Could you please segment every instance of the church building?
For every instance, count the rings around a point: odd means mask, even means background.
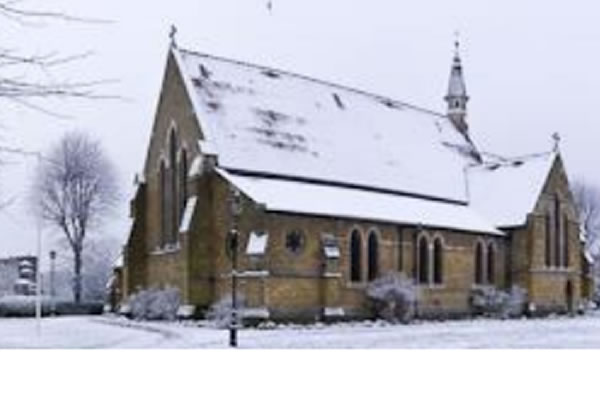
[[[590,280],[583,261],[580,229],[559,145],[533,156],[505,157],[479,147],[467,122],[468,97],[458,45],[452,62],[445,114],[368,92],[276,69],[185,50],[173,44],[169,49],[163,83],[144,166],[131,205],[131,229],[123,252],[122,291],[125,297],[142,288],[177,286],[185,303],[202,310],[230,294],[232,265],[238,272],[238,289],[248,315],[265,319],[314,321],[331,317],[366,318],[373,315],[365,289],[377,277],[395,270],[419,285],[418,316],[424,317],[469,315],[469,296],[473,288],[491,286],[505,290],[516,284],[526,290],[529,309],[544,312],[575,310],[590,293]],[[237,252],[230,247],[232,229],[239,233]]]

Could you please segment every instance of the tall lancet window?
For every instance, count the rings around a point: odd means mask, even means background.
[[[429,243],[426,237],[422,236],[418,242],[418,276],[418,280],[420,284],[429,284]]]
[[[187,192],[187,179],[188,169],[187,152],[183,148],[180,154],[179,171],[180,178],[179,185],[179,216],[178,221],[180,222],[183,216],[188,195]]]
[[[478,242],[476,246],[475,257],[475,284],[480,285],[484,283],[484,252],[482,243]]]
[[[360,232],[358,230],[354,230],[351,235],[350,246],[350,276],[351,282],[360,282],[362,279],[362,250],[361,252],[362,245],[362,241]]]
[[[554,252],[555,266],[561,266],[562,261],[561,248],[561,242],[562,238],[561,231],[561,210],[560,201],[557,195],[554,200]]]
[[[563,266],[568,269],[569,263],[570,254],[569,243],[569,222],[567,214],[565,212],[563,219],[562,230],[563,228]]]
[[[168,203],[169,223],[169,243],[176,243],[177,239],[178,225],[178,215],[177,184],[178,180],[177,173],[177,159],[176,161],[178,143],[177,140],[177,135],[174,129],[172,130],[170,135],[169,144],[169,168],[170,166],[169,175],[169,199]]]
[[[495,274],[496,254],[494,245],[491,242],[488,246],[487,251],[487,278],[488,284],[493,285],[495,282]]]
[[[552,265],[552,222],[551,213],[552,212],[548,211],[545,216],[545,233],[544,231],[545,237],[545,266],[548,267]]]
[[[167,200],[166,169],[164,161],[161,161],[159,169],[159,193],[160,215],[160,232],[159,243],[160,247],[164,247],[167,242],[167,222],[168,218],[167,213],[168,208],[167,205]]]
[[[439,285],[443,284],[443,272],[444,264],[443,243],[441,238],[436,238],[434,242],[433,253],[433,282],[435,285]]]
[[[373,232],[370,232],[368,239],[368,280],[371,281],[377,278],[378,274],[379,262],[379,247],[377,235]]]

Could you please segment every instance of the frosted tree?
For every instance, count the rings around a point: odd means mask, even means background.
[[[600,189],[586,181],[579,179],[570,184],[581,227],[585,235],[586,243],[586,250],[597,259],[600,252],[598,244],[600,237]]]
[[[74,281],[73,289],[75,303],[81,301],[83,253],[90,231],[100,228],[117,205],[118,197],[118,186],[114,167],[104,152],[99,142],[92,139],[85,133],[68,133],[51,150],[48,156],[37,171],[31,195],[36,212],[40,213],[41,217],[62,234],[67,243],[73,258]]]

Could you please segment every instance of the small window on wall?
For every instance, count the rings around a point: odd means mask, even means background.
[[[287,250],[291,253],[295,255],[299,254],[303,251],[305,244],[305,239],[304,234],[298,230],[294,230],[286,234],[285,245]]]

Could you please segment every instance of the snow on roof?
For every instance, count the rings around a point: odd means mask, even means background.
[[[547,153],[538,155],[516,159],[511,162],[488,163],[470,168],[468,172],[470,205],[491,221],[496,227],[510,227],[523,225],[526,221],[527,214],[533,211],[537,200],[542,190],[556,157],[554,153]]]
[[[264,204],[267,211],[294,213],[321,216],[332,216],[404,224],[408,224],[493,234],[501,234],[497,229],[468,206],[393,194],[310,183],[296,182],[287,180],[236,175],[217,168],[218,173],[257,203]]]
[[[180,232],[185,233],[189,231],[190,226],[194,211],[196,207],[197,201],[197,196],[193,196],[187,199],[185,208],[181,222],[180,227]]]
[[[193,178],[202,174],[202,164],[203,160],[201,155],[197,155],[193,160],[189,170],[188,175],[189,178]]]
[[[314,181],[338,182],[456,201],[466,202],[463,168],[467,160],[455,148],[472,148],[456,130],[446,116],[380,96],[274,69],[224,59],[179,49],[172,49],[205,135],[203,144],[212,152],[218,154],[218,164],[225,169],[261,173],[271,175],[308,178]]]

